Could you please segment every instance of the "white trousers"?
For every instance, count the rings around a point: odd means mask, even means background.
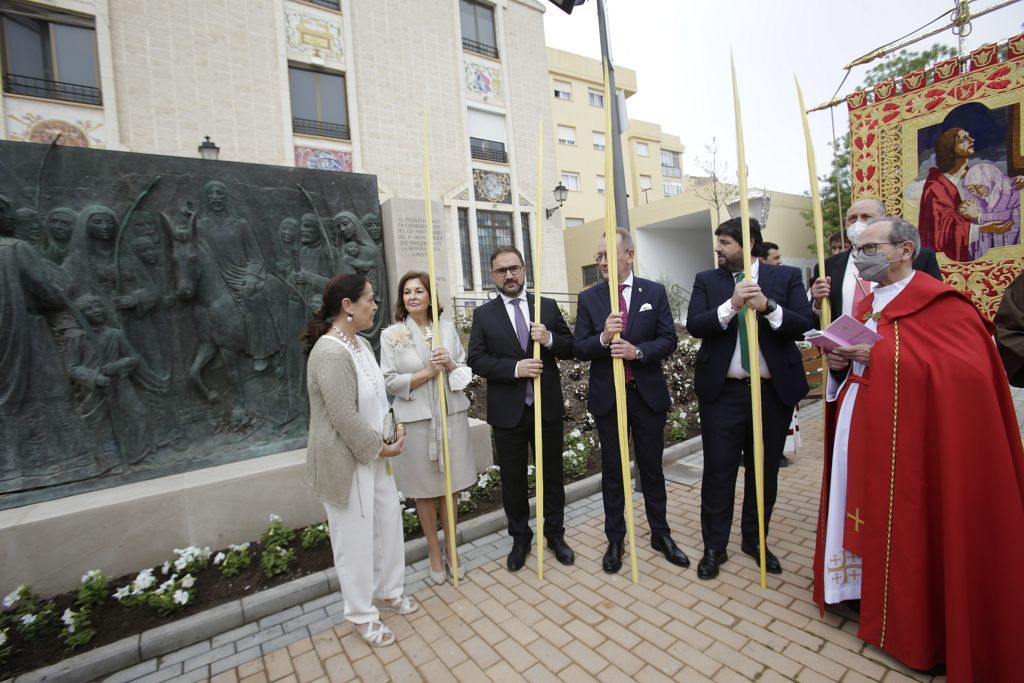
[[[325,501],[335,566],[344,602],[344,617],[357,625],[379,620],[379,612],[373,604],[373,599],[391,599],[402,596],[404,589],[405,562],[403,529],[400,503],[394,477],[387,474],[385,461],[376,460],[367,465],[357,465],[346,508]]]

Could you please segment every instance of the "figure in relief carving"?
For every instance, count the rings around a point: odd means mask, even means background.
[[[26,242],[9,235],[13,223],[4,219],[3,202],[0,200],[0,350],[0,450],[0,494],[90,478],[108,470],[113,462],[112,453],[99,449],[85,436],[71,403],[70,388],[58,350],[45,316],[63,310],[62,282],[53,278],[52,265]]]
[[[303,300],[308,306],[314,296],[321,294],[328,280],[335,274],[335,265],[328,250],[323,242],[318,217],[311,213],[306,213],[301,217],[299,227],[300,248],[298,254],[298,269],[292,278],[302,294]]]
[[[367,337],[377,339],[384,324],[389,318],[388,291],[386,281],[384,277],[385,271],[382,249],[376,245],[359,218],[352,211],[341,211],[333,217],[342,240],[342,252],[343,272],[356,272],[355,264],[373,263],[368,269],[358,268],[359,272],[366,275],[372,284],[378,306],[377,314],[373,328],[366,333]],[[358,245],[358,254],[354,254],[353,249],[347,245],[354,244]],[[379,349],[379,341],[374,350]]]
[[[279,253],[280,258],[275,263],[275,268],[281,276],[290,281],[291,275],[297,270],[298,260],[298,244],[297,239],[299,230],[298,223],[294,218],[287,217],[281,221],[278,229]]]
[[[241,350],[253,359],[253,368],[257,373],[266,370],[273,356],[280,350],[281,344],[266,291],[266,274],[263,256],[251,226],[233,210],[229,203],[226,184],[213,179],[204,186],[206,207],[193,217],[195,227],[194,236],[198,243],[214,260],[220,277],[235,305],[234,315],[242,322],[244,345]]]
[[[363,216],[362,222],[369,236],[378,247],[382,246],[382,226],[379,214],[375,213],[368,213]]]
[[[31,208],[19,208],[14,212],[13,217],[15,229],[15,237],[26,242],[42,254],[47,253],[47,240],[41,219],[37,211]]]
[[[66,207],[59,207],[50,211],[45,222],[45,229],[48,242],[48,247],[45,253],[47,258],[58,265],[62,264],[68,253],[70,244],[78,219],[78,212]]]
[[[109,316],[102,298],[92,294],[86,294],[77,298],[74,303],[88,324],[86,329],[77,328],[67,331],[65,356],[68,373],[74,383],[75,393],[84,421],[99,435],[108,432],[112,433],[118,445],[123,466],[132,465],[140,461],[154,449],[152,438],[153,427],[150,423],[143,401],[132,381],[140,364],[140,358],[121,329],[107,325]]]

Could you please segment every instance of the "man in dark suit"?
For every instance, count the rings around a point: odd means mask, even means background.
[[[474,373],[487,379],[487,421],[492,427],[502,483],[502,499],[513,547],[507,559],[507,567],[514,572],[523,567],[530,550],[533,534],[530,528],[527,463],[534,436],[533,378],[541,376],[541,394],[544,485],[544,535],[557,560],[566,566],[574,563],[574,553],[564,540],[563,435],[564,403],[556,358],[573,358],[572,336],[555,302],[541,297],[541,321],[530,322],[534,311],[534,296],[524,292],[526,274],[522,254],[513,247],[499,247],[491,257],[491,276],[500,295],[475,310],[468,346],[467,361]],[[541,344],[540,361],[533,358],[533,343]]]
[[[741,459],[745,463],[744,494],[741,522],[741,550],[759,562],[758,518],[753,453],[753,428],[750,385],[751,379],[744,318],[747,306],[757,313],[763,431],[765,532],[766,538],[777,491],[778,469],[794,407],[808,390],[799,349],[795,344],[814,323],[799,269],[752,262],[752,281],[744,280],[741,219],[735,218],[720,225],[715,231],[719,268],[699,273],[694,281],[686,326],[691,335],[703,340],[696,357],[694,388],[699,402],[704,461],[701,497],[701,521],[705,551],[697,569],[700,580],[716,577],[721,564],[725,562],[734,504],[735,484]],[[750,219],[751,254],[757,254],[762,240],[757,220]],[[777,574],[782,572],[780,561],[766,548],[766,571]]]
[[[871,290],[874,284],[860,279],[856,269],[850,266],[851,250],[847,249],[825,259],[825,278],[820,278],[817,265],[815,265],[810,292],[813,299],[813,310],[816,315],[820,313],[820,300],[829,298],[833,321],[842,314],[855,315],[855,307]],[[885,205],[880,199],[866,198],[853,203],[849,208],[846,215],[847,236],[852,244],[856,244],[868,221],[888,215]],[[913,262],[913,268],[926,273],[942,281],[935,250],[922,247]]]
[[[633,276],[634,245],[629,231],[621,228],[616,231],[620,313],[612,313],[607,279],[609,266],[605,238],[601,238],[596,257],[604,281],[579,294],[575,335],[575,352],[578,359],[591,361],[588,406],[595,419],[602,449],[602,491],[606,518],[605,525],[608,547],[602,563],[605,572],[614,573],[620,570],[626,531],[623,512],[625,503],[618,436],[612,358],[624,359],[626,379],[626,411],[651,534],[652,547],[663,553],[669,562],[686,568],[690,563],[688,557],[673,541],[666,518],[667,495],[662,465],[665,423],[671,400],[661,362],[675,350],[678,341],[665,288],[660,283]],[[611,338],[617,332],[621,333],[618,339]]]

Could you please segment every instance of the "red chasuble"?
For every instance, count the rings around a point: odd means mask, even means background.
[[[959,215],[956,211],[962,200],[956,186],[940,171],[933,166],[929,171],[921,196],[919,221],[922,246],[935,249],[955,261],[970,261],[968,245],[971,221]]]
[[[1006,377],[991,337],[992,327],[962,295],[934,279],[917,275],[882,311],[877,332],[884,338],[875,345],[853,409],[849,447],[845,547],[863,558],[863,579],[858,637],[878,646],[912,668],[927,669],[946,661],[949,681],[980,682],[1017,680],[1021,670],[1024,594],[1019,577],[1024,564],[1024,452]],[[814,564],[814,598],[824,610],[822,581],[825,525],[820,521]],[[826,453],[820,520],[827,519],[831,450]]]

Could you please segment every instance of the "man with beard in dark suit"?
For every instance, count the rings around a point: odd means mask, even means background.
[[[718,268],[697,273],[688,309],[687,328],[691,335],[703,340],[696,357],[694,385],[699,404],[704,460],[701,496],[701,524],[705,550],[698,567],[698,579],[707,580],[718,576],[719,566],[728,559],[727,548],[733,514],[736,480],[741,460],[745,465],[744,497],[741,521],[741,551],[760,562],[757,503],[753,459],[753,421],[750,381],[760,381],[763,425],[764,525],[766,539],[777,492],[778,469],[794,407],[809,389],[796,343],[814,323],[799,269],[752,261],[751,280],[745,280],[743,249],[757,255],[762,241],[758,221],[750,220],[750,244],[743,245],[741,220],[735,217],[716,228]],[[751,380],[751,355],[745,331],[747,306],[756,312],[761,377]],[[765,570],[776,575],[783,571],[778,558],[765,547]]]
[[[475,310],[468,346],[467,361],[473,372],[487,380],[487,421],[492,427],[502,483],[502,500],[513,545],[507,560],[509,570],[515,572],[523,567],[531,546],[533,533],[529,526],[528,453],[532,446],[535,455],[534,378],[540,376],[541,395],[544,485],[544,535],[557,560],[566,566],[574,563],[574,553],[564,540],[563,431],[564,406],[557,358],[573,358],[573,338],[555,302],[547,298],[541,298],[541,321],[530,321],[534,311],[534,297],[524,291],[526,273],[521,253],[512,246],[497,247],[491,258],[491,277],[500,295]],[[541,343],[540,359],[534,359],[532,344]]]

